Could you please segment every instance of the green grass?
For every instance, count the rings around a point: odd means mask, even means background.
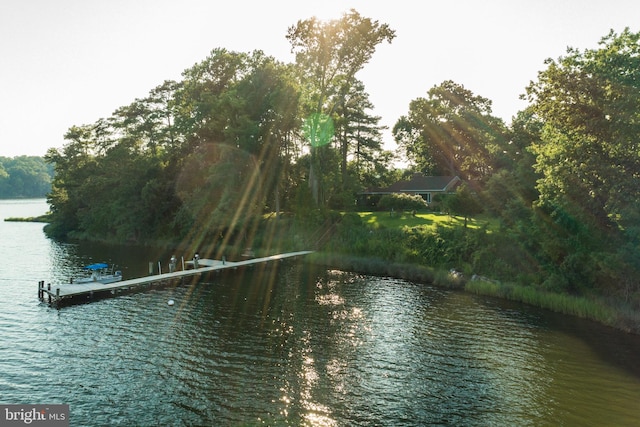
[[[374,228],[396,228],[401,229],[404,227],[431,227],[436,228],[436,226],[449,227],[463,227],[465,218],[442,213],[417,213],[414,215],[408,212],[403,213],[397,212],[392,215],[388,212],[359,212],[358,214],[366,224]],[[480,217],[468,219],[467,227],[476,229],[487,225],[488,230],[497,229],[497,224],[490,220]]]

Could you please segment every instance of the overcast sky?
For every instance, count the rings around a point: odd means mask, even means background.
[[[472,91],[493,101],[493,113],[509,124],[513,115],[526,106],[518,97],[544,67],[545,58],[557,58],[565,53],[568,46],[580,49],[593,48],[612,29],[619,33],[626,27],[639,32],[640,1],[636,0],[467,0],[463,1],[395,0],[268,0],[0,0],[0,156],[44,155],[49,147],[63,147],[63,134],[73,125],[89,124],[142,97],[165,80],[180,80],[182,71],[205,59],[212,49],[220,47],[239,52],[249,52],[258,49],[285,62],[294,62],[285,36],[288,27],[312,16],[334,20],[353,7],[362,15],[387,24],[397,32],[393,43],[380,45],[372,60],[359,74],[383,124],[391,128],[400,116],[407,113],[410,100],[426,95],[430,88],[450,79]],[[386,148],[394,148],[388,131],[385,136]]]

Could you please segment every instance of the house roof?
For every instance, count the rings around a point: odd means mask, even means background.
[[[453,190],[458,183],[462,181],[456,176],[425,176],[422,174],[416,173],[408,180],[399,181],[388,187],[380,188],[369,188],[362,193],[367,194],[379,194],[402,193],[414,193],[419,194],[426,193],[447,192]]]

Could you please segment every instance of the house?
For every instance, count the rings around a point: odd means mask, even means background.
[[[458,176],[426,176],[420,173],[416,173],[408,180],[403,180],[395,183],[388,187],[382,188],[369,188],[360,193],[362,202],[367,205],[375,205],[381,196],[394,193],[417,194],[421,196],[427,203],[431,203],[434,195],[452,193],[462,181]]]

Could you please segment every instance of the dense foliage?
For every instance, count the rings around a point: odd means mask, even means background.
[[[501,127],[499,121],[490,115],[490,102],[449,81],[431,89],[425,98],[418,98],[411,102],[408,115],[401,117],[393,129],[396,140],[419,169],[431,173],[456,173],[465,178],[487,213],[500,219],[502,235],[518,253],[528,253],[530,271],[536,271],[534,283],[547,290],[587,295],[596,293],[622,299],[640,308],[640,262],[638,258],[640,197],[640,151],[638,143],[640,132],[640,35],[626,30],[619,34],[612,32],[601,40],[600,48],[581,51],[570,47],[564,57],[546,62],[547,67],[526,89],[525,97],[531,105],[517,115],[508,129]],[[511,265],[515,278],[518,264],[505,254],[505,258],[485,261]],[[474,248],[477,254],[484,248]]]
[[[600,41],[600,48],[581,52],[573,48],[556,61],[548,61],[548,68],[539,74],[539,79],[527,88],[528,99],[532,102],[532,110],[543,124],[538,139],[530,148],[536,156],[535,170],[541,175],[536,187],[540,195],[535,204],[536,241],[540,260],[551,273],[545,284],[551,287],[581,292],[588,288],[630,296],[637,291],[640,280],[640,262],[638,258],[640,197],[640,149],[638,138],[640,134],[640,35],[626,30],[620,36],[612,32]]]
[[[168,81],[150,91],[149,96],[117,109],[112,116],[88,125],[74,126],[65,134],[65,147],[48,151],[47,159],[56,171],[49,196],[53,217],[47,232],[55,236],[102,238],[121,242],[168,239],[199,247],[204,245],[310,249],[324,247],[331,252],[426,265],[525,283],[541,290],[587,295],[607,295],[640,306],[640,266],[637,248],[640,241],[640,115],[640,35],[626,31],[604,37],[599,48],[582,51],[570,48],[565,56],[549,62],[525,91],[530,105],[514,117],[509,127],[492,115],[491,101],[447,80],[410,103],[408,114],[399,118],[392,131],[412,170],[432,175],[458,175],[467,183],[441,201],[442,209],[467,221],[482,210],[499,228],[437,227],[372,228],[351,214],[342,216],[327,209],[351,211],[362,188],[390,186],[401,174],[390,166],[394,155],[382,149],[380,118],[375,116],[363,83],[356,76],[383,42],[391,42],[396,34],[386,26],[351,11],[338,20],[323,22],[314,18],[299,22],[286,33],[297,62],[285,65],[261,52],[239,53],[216,48],[205,60],[184,71],[181,81]],[[273,212],[282,222],[266,225],[263,214]],[[386,197],[386,210],[399,198]]]
[[[47,160],[57,168],[49,199],[54,217],[48,232],[55,236],[103,238],[118,241],[160,239],[193,241],[211,239],[247,238],[263,211],[296,210],[295,202],[303,198],[308,202],[304,209],[353,207],[357,192],[364,185],[389,185],[391,154],[381,150],[380,117],[370,116],[371,104],[362,84],[355,76],[373,54],[378,43],[392,38],[392,30],[351,11],[338,20],[324,23],[313,19],[301,21],[289,30],[288,37],[298,59],[296,64],[283,64],[260,52],[242,53],[216,49],[203,61],[184,71],[182,81],[167,81],[150,92],[148,96],[116,110],[112,116],[92,124],[72,127],[65,136],[66,144],[62,149],[50,149]],[[305,137],[304,119],[317,111],[325,114],[334,123],[335,135],[325,146],[314,148]],[[308,70],[324,60],[331,76],[309,74]],[[318,50],[314,41],[329,37],[331,43]],[[340,43],[339,55],[330,47]]]
[[[508,142],[505,138],[506,130],[503,121],[491,115],[491,101],[473,93],[453,81],[447,81],[429,90],[426,98],[418,98],[410,102],[408,115],[400,118],[394,127],[393,131],[397,142],[406,152],[408,158],[414,162],[419,169],[430,175],[459,176],[466,181],[481,181],[487,179],[500,166],[499,160]]]
[[[45,197],[51,188],[51,181],[53,177],[53,167],[45,163],[44,158],[33,156],[19,156],[14,158],[0,157],[0,199],[17,198],[38,198]]]

